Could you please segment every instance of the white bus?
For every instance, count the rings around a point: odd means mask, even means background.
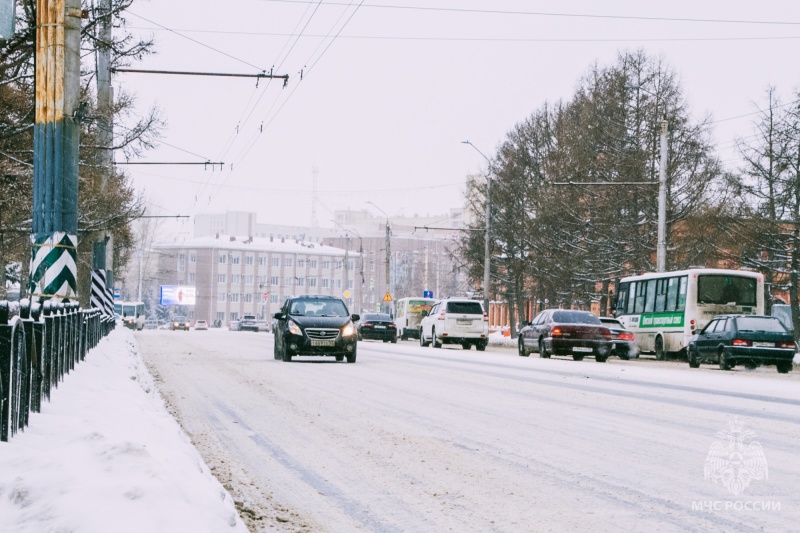
[[[145,320],[144,302],[115,302],[115,313],[118,305],[119,307],[120,316],[125,327],[139,331],[144,328]]]
[[[684,353],[689,340],[696,330],[703,328],[714,316],[721,314],[764,314],[764,277],[758,272],[700,268],[660,273],[652,273],[622,278],[618,284],[615,315],[635,336],[639,349],[643,352],[655,353],[657,359],[665,359],[668,354]]]
[[[421,298],[402,298],[395,301],[393,317],[398,331],[398,336],[403,340],[410,338],[419,338],[419,329],[423,311],[429,312],[436,300],[437,299],[419,297]]]

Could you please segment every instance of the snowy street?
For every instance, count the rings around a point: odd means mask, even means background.
[[[143,357],[167,403],[212,472],[230,492],[244,520],[252,530],[305,531],[655,531],[796,531],[800,516],[798,444],[800,440],[798,371],[779,376],[774,367],[723,372],[710,365],[694,371],[684,363],[609,359],[608,363],[518,357],[515,350],[490,346],[486,352],[425,348],[413,342],[360,342],[357,364],[336,363],[331,359],[297,357],[291,364],[273,360],[272,334],[213,330],[197,332],[145,331],[135,334]]]

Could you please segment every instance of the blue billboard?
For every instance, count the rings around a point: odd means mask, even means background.
[[[174,286],[169,285],[160,287],[160,305],[195,305],[196,297],[196,289],[192,286]]]

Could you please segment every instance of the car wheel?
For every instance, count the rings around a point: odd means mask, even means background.
[[[472,344],[468,342],[464,342],[463,344],[462,342],[462,348],[465,350],[470,350],[472,346]]]
[[[425,339],[422,328],[420,328],[419,334],[420,346],[422,347],[426,347],[430,345],[430,343],[425,341]]]
[[[335,360],[338,362],[342,362],[344,359],[344,355],[335,355]]]
[[[354,347],[354,349],[352,353],[346,355],[347,363],[355,363],[357,358],[357,347]]]
[[[283,362],[291,362],[292,360],[292,356],[288,350],[285,344],[282,346],[281,353],[281,358]]]
[[[696,347],[692,347],[690,346],[688,350],[687,357],[690,368],[699,368],[700,366],[699,359],[697,354]]]
[[[600,363],[604,363],[606,362],[608,358],[608,354],[604,355],[596,354],[595,357],[596,362]]]
[[[666,359],[666,353],[664,348],[664,344],[663,337],[659,335],[655,340],[655,352],[657,360],[662,361]]]
[[[391,343],[397,343],[398,339],[397,337],[393,337],[391,340]]]
[[[776,363],[777,371],[784,374],[790,372],[792,369],[792,365],[793,365],[792,361],[782,361]]]
[[[539,354],[540,358],[550,358],[551,356],[547,350],[543,339],[539,339]]]
[[[529,353],[526,349],[524,345],[523,337],[519,335],[518,342],[518,352],[519,356],[524,357],[528,357]]]
[[[437,340],[435,328],[432,328],[431,340],[433,347],[437,349],[442,347],[442,343]]]
[[[281,359],[283,357],[282,356],[278,348],[278,346],[277,339],[274,343],[274,359],[277,360]]]
[[[580,354],[573,354],[572,356],[574,361],[582,361],[584,357],[584,355]]]
[[[733,366],[729,360],[729,359],[725,353],[724,349],[720,349],[718,357],[719,365],[720,369],[727,371],[731,370]]]
[[[476,349],[479,351],[485,351],[486,348],[488,344],[488,340],[483,340],[485,341],[479,341],[476,345]]]
[[[357,336],[357,340],[359,341],[363,341],[363,338],[360,332]]]

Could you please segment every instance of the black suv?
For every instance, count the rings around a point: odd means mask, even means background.
[[[274,336],[274,358],[289,362],[294,355],[307,356],[334,356],[337,362],[346,358],[348,363],[355,363],[357,352],[357,331],[354,323],[361,318],[356,314],[350,315],[346,305],[340,298],[329,296],[315,296],[308,295],[287,299],[280,312],[274,314],[275,326],[273,330]]]

